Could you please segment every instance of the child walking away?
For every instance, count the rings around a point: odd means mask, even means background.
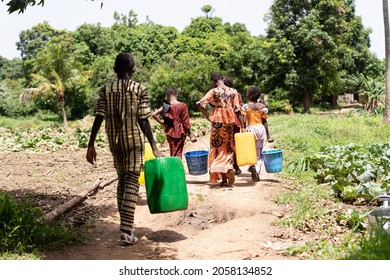
[[[95,150],[94,143],[98,132],[104,119],[105,121],[105,128],[116,171],[118,175],[117,197],[118,209],[120,216],[120,241],[125,245],[131,245],[138,242],[138,238],[134,236],[134,218],[135,208],[138,201],[138,194],[139,188],[138,179],[143,161],[144,151],[144,134],[148,140],[156,157],[164,156],[157,148],[148,119],[151,114],[151,109],[149,103],[149,96],[146,88],[130,78],[135,71],[133,57],[129,54],[125,53],[121,53],[116,57],[114,69],[117,75],[117,79],[102,88],[94,111],[95,117],[88,145],[86,160],[92,164],[96,161],[97,154]]]
[[[252,180],[255,182],[261,181],[259,176],[262,162],[262,157],[261,153],[263,148],[264,139],[266,138],[266,131],[262,120],[268,118],[268,110],[263,103],[258,102],[260,95],[260,89],[256,86],[250,86],[247,90],[247,94],[246,96],[248,103],[244,104],[243,108],[246,119],[247,124],[246,131],[254,133],[256,146],[257,160],[257,164],[249,167],[248,171],[252,173]]]
[[[154,112],[152,116],[156,121],[164,127],[164,129],[170,149],[170,156],[176,156],[182,158],[182,154],[187,134],[192,142],[197,142],[196,137],[191,133],[189,116],[187,104],[177,101],[178,92],[175,88],[171,87],[166,90],[166,101],[164,101],[163,106]],[[159,116],[161,115],[162,119]]]

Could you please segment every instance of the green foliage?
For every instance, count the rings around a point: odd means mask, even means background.
[[[354,232],[361,230],[365,230],[366,226],[367,213],[361,213],[359,210],[355,209],[348,209],[346,212],[338,216],[337,215],[336,221],[341,224],[344,223]]]
[[[48,42],[53,38],[65,34],[66,31],[56,30],[49,25],[47,21],[34,26],[30,29],[26,30],[20,32],[19,37],[19,42],[16,43],[17,49],[21,52],[21,56],[23,60],[30,59],[34,58],[41,49],[45,47]]]
[[[11,60],[9,60],[0,56],[0,81],[4,79],[10,79],[15,80],[23,78],[23,62],[20,58],[15,58]]]
[[[119,14],[119,13],[115,11],[113,16],[115,21],[116,21],[115,24],[118,25],[123,25],[129,27],[136,27],[138,22],[137,14],[132,10],[130,10],[127,15],[123,14]]]
[[[218,17],[213,18],[209,18],[199,17],[198,18],[194,18],[192,19],[190,24],[183,29],[182,35],[195,38],[210,38],[217,33],[218,33],[225,30],[222,23],[222,19]]]
[[[324,146],[317,155],[305,157],[293,165],[294,166],[292,170],[297,171],[299,166],[302,162],[306,163],[301,167],[306,169],[310,168],[317,172],[317,179],[319,183],[329,183],[337,196],[340,196],[343,200],[352,202],[360,198],[368,201],[380,193],[390,190],[390,143],[374,144],[370,146],[351,144],[343,146]]]
[[[75,137],[77,147],[82,148],[86,148],[88,147],[88,143],[91,132],[91,130],[90,128],[86,129],[81,129],[83,128],[78,127],[74,133],[74,139]],[[105,143],[106,145],[106,138],[104,134],[98,133],[95,140],[95,144],[98,146],[103,146]]]
[[[357,242],[358,246],[349,252],[345,259],[352,260],[390,260],[390,236],[389,232],[383,229],[383,228],[379,226],[375,227],[365,235],[363,235]]]
[[[91,54],[95,56],[104,56],[112,54],[114,51],[114,36],[111,29],[106,27],[102,27],[100,23],[96,24],[90,24],[84,23],[83,25],[79,26],[73,34],[72,34],[76,44],[81,43],[87,45]]]
[[[361,101],[365,107],[366,110],[371,111],[377,109],[381,104],[383,108],[384,106],[382,99],[382,97],[384,101],[385,89],[385,78],[383,75],[375,78],[367,77],[362,74],[358,75],[348,75],[346,78],[346,84],[350,89],[358,92],[360,97]]]
[[[21,100],[26,100],[28,96],[34,100],[38,98],[45,103],[52,104],[57,101],[63,115],[63,117],[67,117],[64,104],[67,96],[73,93],[72,96],[67,98],[74,117],[83,117],[87,111],[86,84],[90,73],[82,71],[82,65],[73,59],[72,54],[68,49],[68,42],[64,42],[60,44],[54,42],[49,44],[42,50],[38,54],[34,64],[34,72],[31,76],[36,84],[36,89],[21,94]],[[50,108],[41,108],[45,110]]]
[[[85,129],[77,127],[73,134],[65,133],[64,128],[62,127],[55,128],[47,127],[39,127],[34,129],[30,128],[25,129],[19,128],[9,128],[4,131],[0,137],[1,142],[0,147],[0,151],[25,151],[42,152],[59,150],[60,148],[71,146],[81,148],[86,148],[88,143],[91,128]],[[98,133],[95,143],[99,146],[103,146],[107,145],[105,133]]]
[[[21,104],[19,97],[20,93],[24,90],[20,80],[14,80],[6,79],[0,82],[0,115],[12,117],[18,117],[30,115],[37,111],[35,103]]]
[[[331,1],[322,0],[316,1],[309,1],[275,0],[267,17],[269,24],[267,31],[267,38],[262,46],[266,53],[262,67],[262,83],[267,91],[272,93],[276,90],[282,89],[290,94],[287,99],[297,101],[305,101],[305,111],[309,110],[308,103],[312,98],[317,99],[324,96],[331,96],[343,90],[342,73],[354,74],[358,71],[363,72],[364,66],[368,64],[365,59],[369,56],[369,31],[365,30],[359,17],[356,17],[355,12],[354,2],[341,0]]]
[[[9,0],[7,4],[8,7],[9,5],[8,12],[10,14],[14,12],[18,11],[18,13],[24,13],[24,12],[29,5],[33,6],[37,4],[43,6],[44,4],[44,0],[38,0],[40,1],[32,0]],[[4,2],[4,0],[0,0],[3,2]]]
[[[62,247],[80,241],[80,236],[74,232],[66,229],[58,224],[50,224],[40,221],[40,219],[43,214],[41,210],[33,207],[30,203],[25,201],[15,202],[10,195],[4,193],[0,193],[0,253],[9,252],[16,252],[18,253],[31,252],[37,249],[49,249]]]
[[[273,112],[279,112],[288,113],[286,114],[292,113],[292,106],[289,101],[290,100],[280,100],[270,99],[268,102],[268,106],[272,111]]]
[[[161,63],[164,56],[173,52],[174,50],[173,43],[179,34],[176,28],[172,27],[168,27],[148,22],[148,23],[137,25],[134,29],[123,25],[114,29],[115,42],[115,49],[117,53],[122,52],[129,52],[137,54],[137,58],[141,58],[143,67],[150,69],[153,65]]]
[[[179,93],[178,99],[186,103],[190,111],[198,111],[196,105],[196,101],[200,100],[211,86],[209,79],[210,72],[219,70],[219,68],[213,57],[207,56],[200,54],[197,55],[193,54],[187,53],[179,56],[177,60],[172,58],[166,61],[165,63],[158,66],[151,77],[150,83],[148,86],[152,108],[159,108],[165,98],[165,90],[169,87],[173,86],[177,88]]]

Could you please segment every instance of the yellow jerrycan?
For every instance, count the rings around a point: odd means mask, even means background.
[[[145,147],[144,162],[145,164],[145,161],[155,158],[153,151],[151,147],[150,143],[145,143]],[[141,171],[140,174],[138,182],[140,184],[145,184],[145,176],[143,171]]]
[[[240,166],[249,165],[253,165],[257,163],[257,157],[256,150],[255,137],[253,133],[254,132],[244,132],[240,133],[237,133],[234,135],[235,139],[236,153],[236,157],[237,165]]]

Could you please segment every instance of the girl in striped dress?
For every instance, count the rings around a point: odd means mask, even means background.
[[[144,149],[144,135],[146,136],[153,150],[154,156],[159,157],[164,155],[158,150],[151,129],[150,124],[148,119],[151,115],[151,110],[147,88],[130,78],[135,70],[135,65],[133,57],[129,54],[125,53],[121,53],[116,57],[114,69],[117,75],[117,79],[112,82],[105,85],[102,88],[94,111],[95,117],[90,136],[86,158],[92,165],[96,160],[97,154],[95,150],[94,143],[98,132],[104,119],[105,121],[105,128],[116,171],[118,176],[117,197],[118,209],[120,217],[120,241],[125,245],[130,245],[138,243],[138,238],[134,234],[134,220],[135,208],[138,201],[138,197],[139,185],[138,180],[143,163]]]

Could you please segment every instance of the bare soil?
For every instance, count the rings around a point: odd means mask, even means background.
[[[263,170],[261,174],[261,182],[253,183],[246,167],[242,167],[242,174],[237,176],[234,186],[229,188],[221,188],[208,182],[208,175],[194,176],[186,174],[189,199],[188,210],[159,214],[150,214],[147,204],[145,186],[140,185],[140,199],[136,209],[135,223],[136,233],[140,243],[132,246],[121,246],[118,241],[119,233],[119,219],[116,202],[116,182],[101,189],[61,217],[65,224],[87,231],[88,239],[83,244],[54,251],[42,252],[42,258],[49,260],[134,260],[157,259],[182,260],[234,260],[251,259],[284,260],[298,258],[286,256],[283,251],[294,243],[306,241],[310,236],[277,225],[277,221],[289,213],[287,207],[276,204],[275,198],[289,182],[282,180],[275,174],[268,174]],[[99,177],[104,181],[117,177],[108,148],[98,150],[98,161],[95,167],[85,161],[85,149],[70,148],[45,154],[22,153],[18,152],[0,153],[0,190],[5,190],[18,199],[31,199],[35,205],[47,212],[56,208],[87,188]],[[204,144],[208,142],[208,135],[204,135],[197,143],[186,144],[185,150],[205,149]],[[183,165],[187,166],[183,157]],[[268,143],[266,149],[271,147]]]

